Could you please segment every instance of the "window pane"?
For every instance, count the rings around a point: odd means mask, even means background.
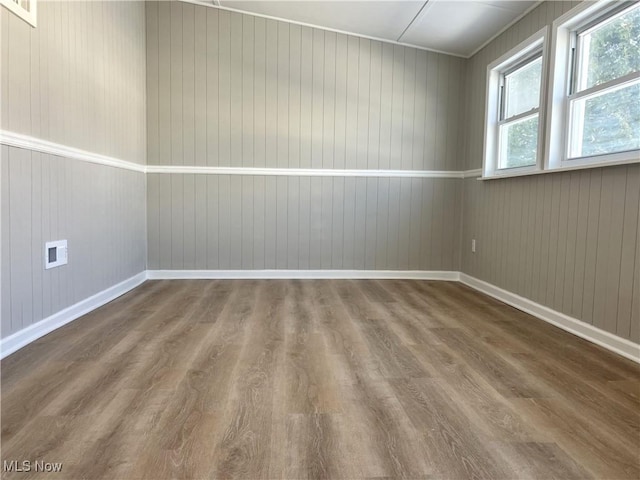
[[[542,57],[538,58],[509,74],[505,76],[505,118],[509,118],[515,115],[526,112],[539,107]]]
[[[640,70],[640,5],[628,10],[580,36],[580,44],[581,68],[579,73],[578,92]]]
[[[640,149],[640,83],[636,82],[612,90],[608,89],[596,95],[573,101],[571,107],[572,120],[570,157],[573,158]]]
[[[500,147],[499,168],[509,168],[536,165],[538,133],[538,114],[533,116],[500,126]]]

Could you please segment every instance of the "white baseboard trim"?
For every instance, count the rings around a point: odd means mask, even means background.
[[[4,358],[41,337],[90,312],[135,288],[148,279],[156,280],[165,279],[403,279],[457,281],[573,334],[592,342],[635,362],[640,364],[640,345],[602,330],[528,299],[461,272],[452,271],[336,270],[149,270],[140,273],[124,281],[75,304],[0,341],[0,358]]]
[[[459,273],[460,282],[472,288],[499,300],[520,310],[573,334],[605,348],[635,362],[640,364],[640,345],[605,331],[555,310],[471,276],[464,273]]]
[[[460,273],[453,271],[417,271],[373,270],[147,270],[147,279],[411,279],[457,281]]]
[[[0,341],[0,358],[4,358],[30,343],[47,334],[94,310],[103,305],[124,294],[143,283],[147,279],[146,270],[124,281],[79,302],[9,336]]]

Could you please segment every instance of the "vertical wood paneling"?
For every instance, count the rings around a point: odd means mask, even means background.
[[[219,248],[220,242],[219,237],[219,199],[220,193],[218,177],[208,176],[206,184],[207,200],[207,256],[207,268],[212,269],[219,268]],[[147,208],[151,209],[151,204],[147,204]]]
[[[388,233],[389,211],[389,185],[390,179],[386,178],[381,178],[378,183],[379,187],[378,191],[376,207],[377,216],[376,219],[376,255],[375,264],[377,269],[387,269],[387,249]],[[426,238],[422,230],[422,238]],[[425,242],[421,242],[421,247],[423,247]]]
[[[219,135],[220,131],[219,116],[219,99],[218,95],[219,89],[219,40],[218,36],[219,28],[219,17],[217,9],[207,9],[204,16],[206,19],[206,88],[205,92],[206,102],[206,146],[205,150],[206,154],[206,158],[200,163],[208,165],[215,164],[215,160],[219,157]],[[198,17],[203,16],[202,12],[198,11]],[[153,161],[151,155],[149,155],[150,163]],[[168,2],[160,2],[161,5]],[[170,150],[165,147],[166,151]]]
[[[333,217],[333,180],[327,177],[321,179],[322,196],[321,205],[321,254],[321,268],[328,269],[332,268],[332,259]]]
[[[300,164],[300,144],[301,124],[300,124],[301,112],[301,27],[297,25],[289,25],[288,59],[289,63],[289,86],[288,99],[289,103],[288,120],[288,166],[292,168],[299,168]]]
[[[3,66],[9,65],[9,23],[12,15],[5,9],[0,9],[0,64],[4,67],[0,69],[0,99],[2,100],[3,106],[0,110],[0,123],[2,126],[9,125],[9,108],[4,107],[5,99],[9,99],[9,69]]]
[[[157,150],[158,155],[157,160],[158,164],[165,165],[171,164],[172,153],[171,146],[171,101],[159,102],[160,98],[171,99],[171,35],[159,35],[157,40],[158,46],[158,104],[157,108],[153,106],[154,101],[154,97],[149,95],[147,97],[148,108],[150,112],[157,109],[158,113],[158,140],[159,144],[157,149],[148,145],[149,158],[151,164],[153,162],[150,152]],[[170,32],[171,26],[171,2],[158,2],[158,32]]]
[[[153,2],[147,8],[148,75],[147,82],[149,164],[272,167],[434,169],[452,170],[457,162],[459,136],[450,133],[460,122],[459,109],[461,61],[444,55],[423,52],[351,36],[179,2]]]
[[[186,4],[183,9],[182,28],[182,94],[183,102],[182,107],[183,151],[182,155],[184,164],[191,165],[196,165],[195,154],[195,69],[195,7],[191,4]]]
[[[318,269],[322,268],[322,247],[323,243],[322,232],[322,178],[316,177],[310,177],[310,184],[309,227],[309,268],[314,269]],[[351,231],[353,231],[353,221],[351,224]]]
[[[287,269],[288,257],[288,241],[289,237],[288,232],[288,177],[278,177],[276,185],[277,192],[276,203],[276,246],[276,268],[283,269]]]
[[[377,198],[379,179],[375,178],[368,178],[366,181],[366,201],[365,206],[366,210],[365,225],[365,240],[364,249],[365,255],[364,268],[368,270],[375,270],[376,256],[377,208]]]
[[[183,263],[188,269],[195,268],[196,260],[196,228],[195,217],[197,207],[195,201],[195,179],[194,175],[184,175],[182,178],[184,205],[183,211],[184,251],[184,258]]]
[[[396,178],[390,178],[389,183],[388,212],[387,250],[386,258],[387,262],[386,268],[392,268],[393,265],[399,265],[399,246],[400,210],[401,206],[400,201],[400,179]],[[433,245],[433,241],[429,241],[427,245]]]
[[[401,208],[399,218],[399,241],[398,245],[399,265],[400,269],[409,269],[409,247],[410,245],[409,238],[411,227],[411,179],[407,178],[402,178],[400,181],[400,202]]]
[[[366,169],[368,162],[369,138],[369,129],[370,79],[371,41],[367,39],[359,39],[357,50],[357,83],[356,120],[355,164],[357,169]]]
[[[79,162],[23,149],[3,146],[0,155],[2,182],[2,334],[3,338],[130,277],[145,269],[147,259],[145,231],[134,226],[145,224],[144,174],[140,173]],[[44,271],[44,242],[67,238],[69,251],[69,263],[65,266]]]
[[[277,100],[277,121],[276,125],[277,133],[277,143],[276,148],[277,166],[285,168],[289,166],[289,138],[291,134],[289,127],[289,123],[290,95],[289,91],[290,85],[289,67],[290,43],[290,25],[282,22],[278,22],[277,27],[277,88],[276,92]],[[251,159],[247,163],[252,164]]]
[[[229,235],[230,239],[229,262],[229,268],[234,269],[242,269],[243,236],[243,189],[242,187],[243,177],[237,176],[229,176]]]
[[[148,102],[148,106],[146,114],[147,136],[147,153],[149,157],[159,161],[159,150],[160,146],[159,131],[159,102],[157,101],[159,94],[159,60],[160,56],[159,33],[159,4],[156,2],[147,2],[145,6],[146,32],[146,90],[148,98],[152,98],[157,100]]]
[[[254,234],[253,230],[254,218],[254,204],[253,187],[254,179],[251,177],[241,177],[241,193],[242,197],[241,204],[242,209],[241,218],[241,238],[240,240],[242,249],[241,254],[241,260],[242,268],[251,268],[254,264]]]
[[[253,255],[254,269],[265,269],[265,181],[265,177],[255,177],[253,184],[253,199],[254,197],[253,222],[252,226],[254,235],[253,246]]]
[[[231,222],[238,222],[239,218],[232,218],[230,214],[231,205],[230,190],[230,180],[229,176],[221,176],[218,180],[218,250],[217,254],[218,262],[218,268],[223,269],[229,269],[231,264],[230,262]]]
[[[263,199],[265,211],[265,216],[264,263],[266,269],[276,269],[277,253],[277,181],[277,177],[265,177],[265,195]]]
[[[139,163],[145,163],[147,138],[141,135],[147,114],[145,110],[147,81],[144,70],[147,54],[145,50],[145,6],[143,2],[119,2],[108,4],[96,3],[42,2],[38,9],[38,28],[33,28],[16,16],[3,9],[0,15],[2,23],[2,70],[0,94],[0,123],[4,129]],[[150,64],[153,81],[149,80],[151,92],[159,87],[155,64],[151,60]],[[153,126],[148,133],[157,147],[157,130]],[[148,41],[158,37],[151,25]],[[154,5],[151,9],[150,22],[154,21],[156,9]]]
[[[207,88],[207,73],[208,67],[207,63],[208,59],[207,14],[203,15],[195,15],[194,22],[194,28],[195,32],[194,37],[194,69],[194,156],[195,154],[194,164],[199,165],[206,165],[207,161],[207,146],[208,142],[207,137],[209,131],[207,105],[208,101]],[[149,153],[148,153],[149,158],[157,158]],[[202,104],[206,108],[197,108]]]
[[[461,214],[460,180],[419,178],[286,177],[149,174],[148,184],[149,244],[149,267],[165,269],[323,269],[453,270],[459,267],[456,258],[459,231],[456,226]],[[161,190],[170,194],[158,195]]]
[[[218,25],[217,30],[218,34],[217,43],[218,52],[217,63],[212,67],[217,70],[218,80],[218,145],[217,158],[223,158],[227,159],[228,165],[231,165],[231,148],[230,141],[231,131],[230,114],[231,116],[230,87],[231,60],[230,56],[231,44],[231,25],[229,12],[221,10],[217,12],[218,20]],[[215,157],[211,165],[217,165]],[[181,5],[181,2],[170,2],[173,4]],[[203,14],[200,10],[198,14]]]
[[[353,254],[354,260],[353,264],[355,269],[361,270],[365,268],[365,255],[366,233],[366,212],[367,190],[367,179],[363,178],[355,178],[355,200],[354,211],[355,219],[354,223]]]
[[[340,269],[343,265],[343,250],[344,246],[343,237],[345,225],[344,224],[344,178],[335,178],[333,184],[332,198],[333,202],[332,225],[332,240],[331,263],[333,268]]]
[[[639,224],[638,220],[640,209],[640,169],[631,167],[627,169],[625,201],[623,212],[623,223],[620,272],[618,283],[619,287],[619,294],[617,310],[616,334],[626,338],[632,338],[632,325],[639,323],[640,317],[639,312],[635,312],[636,317],[632,316],[634,297],[638,297],[639,283],[634,283],[634,265],[636,270],[640,259],[637,250],[640,243]]]
[[[301,69],[300,88],[301,92],[300,105],[300,168],[311,168],[312,132],[312,83],[313,73],[312,69],[313,61],[313,29],[306,27],[302,27],[301,32]]]
[[[238,167],[243,165],[242,152],[243,128],[243,84],[244,70],[243,47],[243,36],[244,32],[243,15],[235,13],[231,13],[230,18],[230,44],[229,53],[230,57],[229,70],[230,94],[229,93],[230,109],[229,121],[230,131],[230,150],[229,165]]]
[[[172,208],[171,199],[171,185],[172,177],[169,175],[158,175],[159,193],[158,197],[159,237],[158,243],[159,245],[159,261],[155,262],[162,269],[168,269],[172,268],[171,256],[173,239],[172,218],[171,212]],[[151,202],[147,208],[150,215],[152,211]],[[176,232],[181,231],[177,227]],[[154,233],[150,230],[150,234]]]
[[[288,178],[287,191],[286,195],[288,204],[287,225],[287,261],[286,268],[291,269],[299,269],[299,226],[300,204],[300,179],[295,177]]]
[[[161,213],[160,208],[155,208],[148,211],[147,222],[147,243],[149,264],[148,265],[150,269],[160,269],[159,261],[160,251],[160,223]],[[160,188],[158,175],[147,175],[147,196],[146,200],[147,204],[160,205],[159,201]]]
[[[298,235],[299,239],[298,243],[299,259],[299,269],[310,269],[310,218],[311,198],[310,177],[301,177],[300,180],[299,224]]]
[[[474,179],[465,180],[464,207],[465,223],[462,238],[462,271],[624,338],[633,339],[639,319],[637,308],[637,285],[638,214],[640,198],[640,165],[628,165],[513,179],[481,182]],[[477,253],[464,253],[473,238],[477,239]],[[527,267],[527,257],[533,247],[531,267]],[[525,205],[530,213],[522,212]]]

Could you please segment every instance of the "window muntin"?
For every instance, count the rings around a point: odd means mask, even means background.
[[[537,164],[538,148],[540,97],[542,74],[542,51],[538,51],[501,75],[500,100],[498,135],[498,154],[497,169],[506,169],[533,166]]]
[[[640,148],[640,97],[639,93],[640,77],[640,4],[626,5],[573,31],[573,63],[571,73],[568,113],[568,123],[567,160],[631,151]]]

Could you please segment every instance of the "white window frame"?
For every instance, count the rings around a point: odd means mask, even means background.
[[[599,2],[584,2],[560,17],[553,22],[553,31],[551,45],[550,94],[547,100],[546,143],[544,170],[563,170],[579,168],[632,163],[640,162],[640,150],[636,150],[575,158],[569,158],[571,120],[570,115],[571,101],[596,94],[601,91],[611,89],[629,82],[640,77],[638,72],[574,94],[570,84],[573,80],[573,50],[576,32],[607,14],[617,12],[621,2],[610,0],[603,0]]]
[[[14,0],[0,0],[0,5],[2,5],[19,17],[34,27],[37,27],[37,0],[28,0],[29,9],[25,9],[18,1]]]
[[[544,137],[546,96],[547,46],[548,27],[546,26],[487,66],[487,70],[484,144],[483,167],[483,178],[523,175],[541,171],[544,148]],[[504,75],[525,61],[536,58],[539,51],[542,59],[539,107],[531,111],[523,113],[511,118],[510,120],[522,119],[538,113],[538,145],[535,165],[528,166],[498,169],[500,146],[499,135],[501,122],[501,88]]]

